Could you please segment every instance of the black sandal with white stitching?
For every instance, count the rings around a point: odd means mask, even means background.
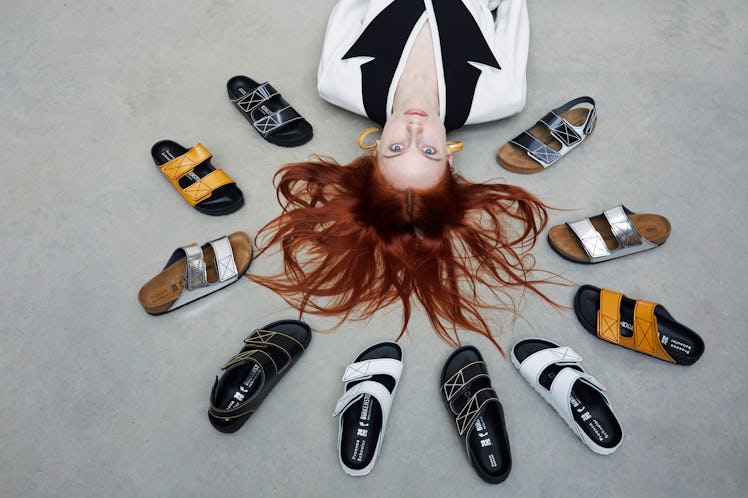
[[[232,433],[239,429],[256,410],[268,394],[309,345],[312,335],[310,327],[306,323],[296,320],[281,320],[267,325],[261,329],[257,329],[244,340],[245,344],[241,351],[230,359],[223,367],[224,372],[220,379],[217,377],[210,396],[209,420],[214,427],[221,432]]]
[[[469,461],[477,473],[484,481],[494,484],[504,481],[510,473],[512,461],[502,406],[492,386],[485,363],[478,349],[472,346],[465,346],[452,353],[445,363],[441,376],[441,391],[442,399],[455,421],[458,434],[463,440]]]
[[[281,95],[277,90],[267,82],[260,84],[246,76],[239,75],[231,78],[227,83],[228,95],[232,103],[253,126],[258,133],[267,141],[279,146],[290,147],[302,145],[313,138],[313,128]]]

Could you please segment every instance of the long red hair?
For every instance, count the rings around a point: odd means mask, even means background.
[[[281,215],[266,224],[258,234],[259,255],[275,245],[282,251],[284,272],[269,276],[250,275],[252,280],[273,290],[302,312],[345,318],[367,318],[381,308],[399,301],[403,307],[403,323],[398,340],[406,330],[412,312],[412,296],[416,297],[438,335],[451,346],[460,346],[457,328],[481,333],[502,350],[481,313],[482,308],[500,309],[516,312],[514,301],[505,288],[524,288],[551,302],[536,286],[546,280],[534,280],[531,275],[535,260],[525,252],[532,248],[547,222],[546,206],[537,198],[519,187],[494,183],[475,184],[447,171],[437,186],[431,189],[403,191],[391,187],[381,175],[372,155],[358,157],[348,165],[341,165],[328,158],[316,157],[315,161],[284,165],[276,174],[278,200],[283,208]],[[478,296],[481,288],[490,290],[491,302]]]

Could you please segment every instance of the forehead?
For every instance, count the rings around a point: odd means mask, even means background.
[[[378,161],[380,171],[385,179],[394,187],[398,189],[428,189],[438,184],[446,169],[447,165],[446,158],[437,161],[427,158],[416,150],[414,154],[411,150],[392,158],[380,157]]]

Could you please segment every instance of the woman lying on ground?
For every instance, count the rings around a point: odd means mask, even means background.
[[[286,165],[276,174],[278,196],[284,208],[282,214],[260,231],[260,254],[275,246],[282,250],[284,271],[278,275],[250,277],[276,292],[301,311],[340,318],[367,318],[379,309],[399,301],[403,306],[403,324],[400,337],[407,328],[415,296],[440,337],[453,346],[459,345],[458,328],[478,332],[500,347],[482,314],[483,309],[517,310],[508,288],[528,290],[551,302],[536,286],[543,281],[532,278],[533,258],[527,254],[547,222],[545,205],[533,195],[516,186],[496,183],[471,183],[453,171],[453,154],[462,144],[446,141],[446,132],[464,125],[494,120],[519,112],[524,107],[528,30],[526,0],[446,0],[340,1],[334,8],[328,24],[318,76],[318,90],[324,99],[382,124],[382,133],[370,152],[344,165],[320,156],[313,161]]]

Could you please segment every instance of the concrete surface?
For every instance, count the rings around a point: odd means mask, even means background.
[[[539,265],[577,283],[604,286],[666,305],[677,318],[702,334],[708,349],[692,367],[678,367],[598,341],[583,330],[570,310],[558,311],[529,296],[518,319],[499,313],[488,314],[506,348],[522,337],[542,336],[573,347],[585,358],[586,369],[605,383],[627,435],[621,449],[607,458],[591,453],[488,342],[464,333],[463,340],[481,347],[506,413],[514,464],[509,480],[493,488],[479,479],[470,466],[438,394],[438,374],[451,349],[437,339],[419,313],[402,342],[407,363],[380,459],[370,477],[353,479],[341,472],[336,455],[336,423],[331,416],[344,367],[365,346],[397,336],[400,309],[386,309],[367,322],[348,322],[332,333],[316,333],[309,350],[244,427],[232,436],[216,432],[207,421],[208,396],[215,375],[254,327],[295,314],[280,298],[246,280],[167,316],[153,317],[143,312],[136,298],[139,287],[159,270],[174,248],[241,229],[253,233],[279,211],[270,182],[279,165],[319,152],[347,162],[357,154],[356,136],[370,122],[324,103],[315,93],[315,75],[326,18],[335,1],[221,2],[204,0],[144,2],[4,2],[0,22],[0,127],[3,194],[0,335],[0,495],[9,497],[180,496],[575,496],[745,496],[748,477],[745,310],[748,104],[745,95],[748,60],[748,8],[743,1],[600,2],[589,0],[529,3],[532,33],[526,110],[511,119],[456,131],[449,138],[466,141],[456,167],[474,182],[498,178],[523,186],[553,206],[551,225],[589,215],[621,202],[636,211],[663,213],[674,226],[669,242],[654,251],[589,267],[561,260],[542,239],[534,251]],[[584,93],[598,99],[600,120],[589,142],[542,175],[520,176],[501,169],[494,162],[495,149],[555,106]],[[152,144],[167,137],[190,145],[200,140],[243,189],[248,204],[235,214],[214,219],[190,209],[157,172],[148,153]],[[315,138],[304,146],[286,150],[263,141],[227,101],[224,82],[237,73],[272,82],[315,127]],[[561,303],[570,304],[575,287],[551,286],[546,291]],[[314,329],[328,328],[333,321],[307,316]],[[273,259],[257,260],[250,271],[268,271]]]

